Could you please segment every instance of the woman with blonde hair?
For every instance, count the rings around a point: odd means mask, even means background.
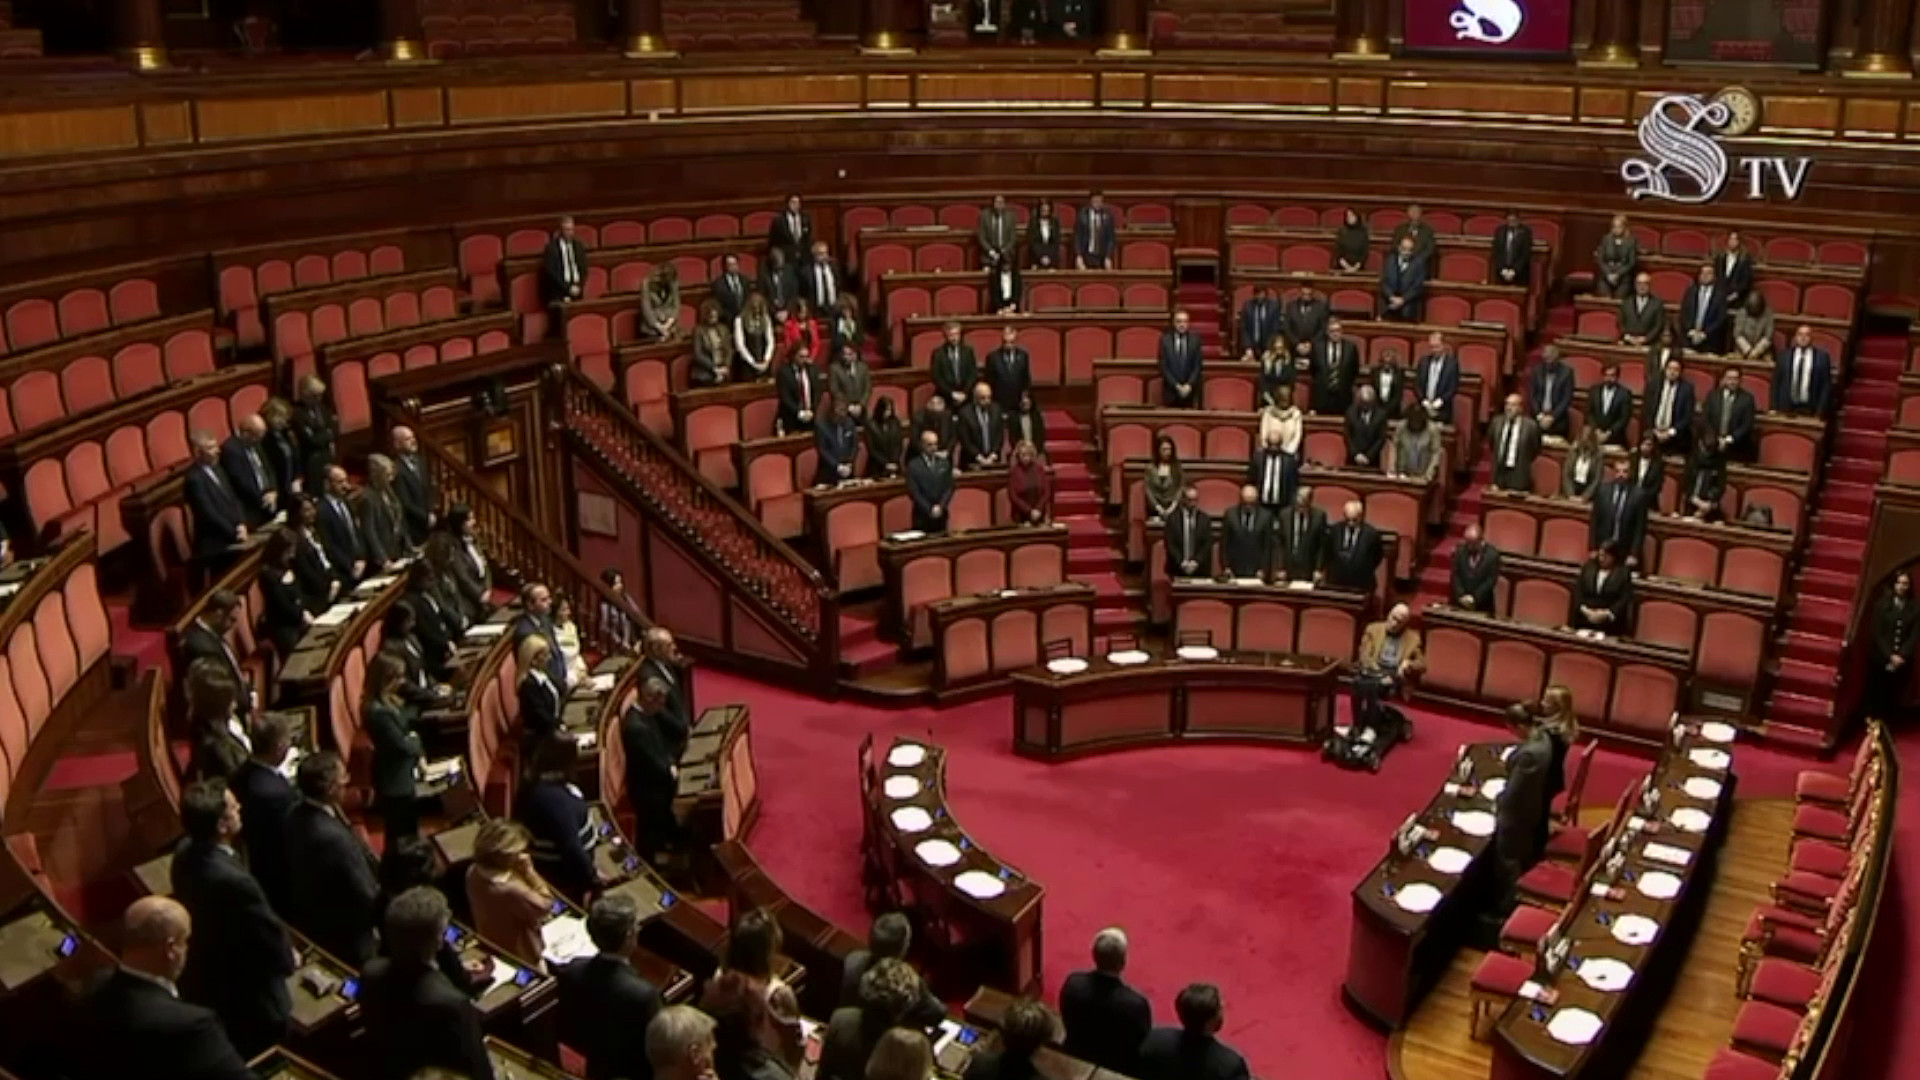
[[[722,309],[716,301],[709,299],[700,306],[692,346],[692,359],[689,371],[689,383],[696,388],[725,385],[730,379],[732,346],[729,331],[723,322]]]
[[[894,1027],[882,1035],[867,1063],[864,1072],[864,1080],[929,1080],[933,1075],[933,1058],[930,1044],[922,1032],[908,1028]]]
[[[677,267],[669,262],[657,266],[649,276],[642,292],[641,301],[642,326],[645,333],[654,340],[669,341],[680,335],[679,321],[681,302],[681,292]]]
[[[756,381],[771,377],[778,335],[765,293],[756,293],[750,296],[733,326],[734,376],[737,381]]]
[[[523,638],[517,647],[516,660],[520,676],[517,692],[522,733],[523,754],[531,761],[531,749],[546,739],[554,737],[559,733],[563,703],[561,691],[546,670],[554,648],[545,635],[535,633]]]
[[[584,659],[580,631],[575,618],[573,601],[569,595],[563,592],[554,592],[552,599],[552,620],[554,636],[567,670],[567,686],[583,686],[590,677],[590,671]]]
[[[1568,451],[1562,466],[1561,495],[1583,503],[1592,503],[1606,472],[1606,464],[1598,426],[1588,423]]]
[[[1038,451],[1032,442],[1022,441],[1017,444],[1008,471],[1007,489],[1012,519],[1014,524],[1038,526],[1047,524],[1051,519],[1051,489],[1048,469],[1039,459]]]
[[[473,859],[464,880],[474,927],[481,936],[525,966],[544,972],[542,928],[553,904],[554,893],[532,865],[530,833],[523,825],[509,819],[493,818],[482,826],[475,840]]]
[[[1300,410],[1295,403],[1291,386],[1281,385],[1273,388],[1266,397],[1266,406],[1261,410],[1258,431],[1258,445],[1267,446],[1270,432],[1278,432],[1283,450],[1297,459],[1304,433],[1304,421]]]

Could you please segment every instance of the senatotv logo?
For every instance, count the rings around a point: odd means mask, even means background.
[[[1458,39],[1498,45],[1510,41],[1519,33],[1525,22],[1525,9],[1515,0],[1460,0],[1461,6],[1450,15],[1449,19]]]
[[[1638,138],[1647,158],[1630,158],[1621,165],[1620,174],[1629,184],[1629,194],[1636,199],[1652,198],[1688,204],[1706,203],[1720,196],[1734,164],[1747,178],[1747,199],[1767,199],[1770,187],[1777,186],[1785,199],[1795,199],[1802,191],[1811,162],[1810,158],[1740,157],[1731,162],[1720,141],[1723,135],[1740,134],[1752,125],[1757,102],[1745,90],[1729,90],[1710,100],[1693,95],[1677,94],[1659,98],[1638,125]],[[1736,106],[1747,115],[1736,118]]]

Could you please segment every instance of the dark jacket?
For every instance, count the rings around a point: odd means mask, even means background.
[[[550,737],[559,731],[563,704],[559,687],[550,680],[543,682],[530,672],[521,677],[517,687],[517,695],[523,732],[529,740]]]
[[[220,455],[221,465],[231,490],[243,507],[249,525],[256,527],[268,521],[273,515],[264,505],[264,497],[271,492],[278,498],[278,486],[273,468],[261,446],[246,441],[236,435],[228,438],[222,445]]]
[[[85,1034],[77,1034],[72,1044],[83,1066],[80,1074],[87,1080],[115,1080],[164,1072],[168,1080],[256,1080],[230,1041],[216,1013],[178,999],[158,984],[123,970],[117,970],[87,996]]]
[[[287,820],[297,800],[293,787],[282,774],[257,760],[249,758],[234,773],[228,784],[240,805],[242,824],[241,841],[247,857],[248,868],[263,889],[275,912],[290,913],[294,907],[286,849]]]
[[[1621,481],[1606,481],[1594,495],[1590,517],[1589,547],[1596,549],[1606,543],[1619,545],[1621,555],[1637,557],[1642,549],[1647,526],[1648,506],[1652,498],[1629,478]]]
[[[294,900],[290,920],[312,943],[351,966],[358,966],[374,954],[374,914],[379,891],[373,855],[352,829],[326,808],[303,799],[288,814],[285,850]]]
[[[353,562],[368,560],[369,553],[365,535],[345,499],[328,496],[320,498],[315,526],[317,534],[336,575],[348,586],[356,584],[359,576],[353,573]]]
[[[989,401],[983,409],[978,403],[972,403],[959,410],[956,422],[961,449],[961,463],[963,467],[972,467],[980,458],[990,455],[996,457],[1001,465],[1005,465],[1006,425],[999,407]]]
[[[1600,429],[1603,445],[1624,446],[1628,443],[1628,428],[1634,413],[1634,394],[1626,385],[1616,384],[1610,389],[1602,382],[1586,390],[1586,424]]]
[[[1148,1000],[1117,976],[1094,971],[1070,973],[1059,991],[1060,1016],[1065,1030],[1064,1051],[1071,1056],[1124,1076],[1137,1076],[1138,1053],[1152,1026],[1152,1008]]]
[[[810,364],[802,365],[790,362],[779,367],[776,372],[775,381],[778,406],[776,420],[782,431],[790,435],[810,431],[828,391],[827,379],[817,366]],[[801,412],[807,413],[808,417],[802,418]]]
[[[438,1066],[470,1080],[493,1080],[493,1069],[484,1044],[479,1013],[473,1002],[435,967],[402,964],[380,956],[364,965],[359,1001],[366,1028],[369,1061],[379,1080],[408,1080],[425,1067]]]
[[[243,503],[230,486],[229,480],[218,464],[196,463],[188,468],[184,483],[184,493],[193,526],[193,549],[196,556],[203,558],[221,556],[240,541],[239,531],[249,523]]]
[[[1324,535],[1326,580],[1328,584],[1370,592],[1376,587],[1376,574],[1384,554],[1384,543],[1379,530],[1363,521],[1354,526],[1344,521],[1328,526]]]
[[[177,851],[171,864],[171,893],[192,915],[194,934],[180,982],[182,997],[216,1011],[236,1045],[254,1055],[279,1042],[285,1035],[292,1006],[285,978],[295,970],[289,937],[262,888],[235,854],[212,842],[189,841]]]
[[[1589,560],[1582,568],[1578,576],[1569,609],[1569,624],[1575,629],[1592,629],[1616,636],[1628,633],[1631,627],[1632,587],[1630,570],[1618,562],[1608,573],[1604,587],[1599,583],[1599,567],[1597,561]],[[1583,608],[1603,609],[1611,614],[1611,620],[1597,621],[1587,619],[1582,612]]]
[[[1137,1080],[1247,1080],[1249,1073],[1244,1057],[1212,1036],[1192,1035],[1179,1028],[1163,1027],[1152,1030],[1141,1045],[1138,1060]]]
[[[585,1080],[651,1080],[653,1073],[645,1048],[647,1026],[662,1007],[659,990],[638,974],[625,958],[601,955],[577,959],[554,970],[558,990],[559,1034],[561,1041],[585,1057]]]
[[[254,706],[253,682],[244,669],[241,660],[225,638],[196,620],[181,634],[180,645],[183,672],[197,659],[211,659],[224,669],[240,690],[236,710],[244,723],[251,717]]]
[[[973,387],[979,380],[978,362],[974,348],[963,341],[957,346],[944,341],[934,349],[930,360],[931,376],[937,392],[946,397],[950,407],[954,404],[953,395],[957,394],[970,399]]]
[[[1328,522],[1325,512],[1315,507],[1291,507],[1277,515],[1276,525],[1279,568],[1293,581],[1310,580],[1321,570]]]
[[[1183,333],[1170,328],[1162,334],[1158,348],[1158,363],[1163,385],[1163,402],[1170,406],[1200,407],[1202,400],[1203,345],[1199,334],[1191,329]],[[1182,396],[1177,388],[1183,384],[1189,387],[1188,395]]]
[[[266,569],[258,577],[263,604],[260,622],[257,629],[259,636],[271,642],[277,655],[283,660],[295,649],[305,630],[303,619],[309,612],[307,600],[302,594],[297,573],[291,581],[286,580],[288,572]],[[323,601],[319,610],[326,610]]]
[[[394,490],[400,501],[406,533],[412,546],[424,544],[430,529],[430,522],[438,508],[437,487],[423,455],[415,453],[393,455],[395,465]]]
[[[1552,418],[1542,434],[1563,437],[1569,433],[1569,414],[1574,394],[1574,376],[1572,370],[1564,364],[1551,366],[1542,364],[1535,367],[1529,375],[1527,412],[1536,418],[1544,413]]]
[[[1354,339],[1343,337],[1337,344],[1322,336],[1314,345],[1310,353],[1311,387],[1311,411],[1317,415],[1344,415],[1351,405],[1359,372],[1359,349]]]
[[[294,570],[296,578],[296,587],[302,603],[309,613],[317,615],[324,612],[330,607],[336,591],[344,592],[347,586],[343,570],[333,565],[317,532],[310,530],[298,534],[295,546]]]
[[[1185,577],[1184,564],[1190,561],[1196,564],[1193,577],[1207,577],[1213,574],[1213,529],[1211,517],[1196,507],[1190,510],[1184,506],[1177,508],[1164,519],[1163,537],[1166,555],[1166,571],[1169,577]]]
[[[1010,347],[1004,345],[996,348],[988,354],[984,378],[992,389],[994,400],[1004,410],[1014,410],[1018,408],[1021,395],[1031,390],[1032,382],[1030,355],[1028,350],[1017,345]]]
[[[300,469],[306,483],[305,490],[312,495],[324,492],[324,469],[337,461],[338,420],[331,405],[323,399],[313,402],[304,401],[295,406],[291,422],[292,429],[297,439],[301,456]]]
[[[1358,458],[1365,455],[1368,467],[1381,468],[1386,440],[1388,420],[1387,410],[1377,402],[1369,409],[1364,409],[1361,403],[1356,401],[1345,417],[1345,438],[1347,449],[1347,465],[1360,465]]]
[[[1470,551],[1468,545],[1462,542],[1453,551],[1449,591],[1451,604],[1460,605],[1463,597],[1470,597],[1473,601],[1472,611],[1488,614],[1494,613],[1495,589],[1500,573],[1501,554],[1494,546],[1483,542],[1477,552]]]
[[[1221,559],[1224,571],[1236,578],[1249,578],[1268,574],[1272,568],[1275,538],[1273,513],[1261,506],[1236,505],[1222,514]]]
[[[363,490],[358,501],[358,523],[363,537],[366,556],[370,567],[383,568],[396,561],[407,557],[412,546],[403,519],[403,509],[397,496],[392,493],[383,494],[370,487]]]
[[[543,302],[553,304],[569,297],[571,288],[578,288],[583,296],[589,267],[587,247],[578,236],[570,237],[554,232],[543,250],[540,279],[540,289]],[[568,250],[563,254],[563,246]]]
[[[1490,282],[1497,284],[1527,285],[1530,280],[1533,240],[1532,230],[1526,224],[1510,225],[1504,223],[1495,229],[1491,242]],[[1502,276],[1502,270],[1513,270],[1513,276],[1510,280]]]
[[[874,960],[869,950],[862,948],[851,951],[842,963],[839,1003],[843,1006],[857,1005],[859,982]],[[907,1025],[922,1028],[931,1028],[947,1016],[946,1007],[935,993],[923,983],[921,999],[908,1013],[904,1020]]]
[[[531,833],[531,853],[536,866],[547,881],[571,897],[582,897],[596,885],[597,877],[588,844],[592,839],[590,809],[584,799],[566,784],[536,778],[523,785],[517,798],[514,816]]]
[[[936,455],[930,460],[923,452],[910,455],[905,469],[906,485],[912,506],[912,527],[916,530],[932,533],[946,531],[948,524],[947,510],[954,494],[954,479],[951,461],[945,454]],[[936,518],[931,511],[936,506],[941,508],[942,514]]]
[[[372,763],[372,787],[377,799],[405,799],[413,797],[416,789],[415,772],[424,752],[418,735],[414,731],[414,710],[407,705],[382,701],[370,701],[363,707],[363,723],[373,746]]]

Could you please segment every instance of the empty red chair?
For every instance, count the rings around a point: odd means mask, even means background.
[[[25,373],[8,387],[14,421],[19,431],[29,431],[58,421],[65,416],[58,377],[50,371],[37,370]]]
[[[1229,207],[1227,214],[1227,227],[1263,227],[1271,223],[1274,215],[1265,206],[1241,203]],[[1308,222],[1309,226],[1317,224],[1317,220]]]
[[[389,275],[403,273],[405,269],[405,260],[404,251],[398,245],[381,245],[374,248],[368,255],[368,269],[371,275]]]
[[[954,593],[959,596],[972,596],[1007,589],[1007,562],[1004,552],[996,549],[976,549],[963,552],[953,560]]]
[[[1583,562],[1588,554],[1589,525],[1586,520],[1570,518],[1550,518],[1542,524],[1539,552],[1540,557],[1557,561],[1576,563]]]
[[[949,624],[941,641],[940,670],[947,685],[953,685],[988,674],[993,668],[987,628],[984,619],[972,618]]]
[[[162,471],[187,460],[190,455],[186,417],[178,411],[168,411],[150,419],[145,426],[146,444],[150,467],[155,471]]]
[[[383,301],[382,322],[387,329],[399,329],[419,325],[422,321],[419,295],[408,292],[389,294]]]
[[[1661,241],[1661,251],[1668,255],[1696,258],[1706,258],[1712,244],[1705,232],[1689,229],[1674,229],[1666,232]]]
[[[115,397],[112,375],[107,359],[97,356],[86,356],[70,362],[60,373],[61,393],[67,415],[79,414],[112,402]]]
[[[1569,650],[1556,653],[1549,663],[1547,682],[1551,685],[1564,685],[1572,690],[1578,714],[1583,721],[1597,721],[1604,715],[1612,676],[1612,667],[1608,661],[1589,653]]]
[[[1843,286],[1822,283],[1809,285],[1805,288],[1802,301],[1802,311],[1807,315],[1849,320],[1853,317],[1856,297],[1854,290]]]
[[[942,285],[933,296],[933,314],[942,316],[955,315],[970,315],[979,312],[980,292],[975,286],[967,284]]]
[[[293,265],[293,274],[296,287],[306,288],[329,284],[331,279],[331,270],[328,257],[318,254],[307,254],[297,258]]]
[[[1662,544],[1658,572],[1661,576],[1700,585],[1711,585],[1718,579],[1718,550],[1708,542],[1690,537],[1674,537]]]
[[[679,243],[692,239],[692,222],[685,217],[669,216],[652,220],[648,226],[648,243],[653,244]]]
[[[1783,578],[1784,560],[1781,555],[1767,549],[1750,547],[1737,547],[1728,550],[1719,583],[1721,587],[1732,591],[1773,598],[1778,597]]]
[[[1167,243],[1159,241],[1135,241],[1122,243],[1120,251],[1120,268],[1124,270],[1166,270],[1172,268],[1171,249]]]
[[[1075,307],[1084,310],[1098,311],[1119,309],[1121,305],[1121,296],[1119,288],[1111,283],[1101,282],[1093,282],[1082,285],[1078,290],[1075,299]]]
[[[1032,286],[1029,293],[1028,308],[1035,312],[1071,309],[1074,305],[1074,291],[1064,284],[1052,282],[1044,282]],[[894,302],[898,300],[900,292],[905,290],[898,290],[893,293],[889,303],[889,310],[892,311]]]
[[[8,308],[5,315],[6,338],[14,352],[22,351],[58,340],[60,333],[54,303],[41,298],[21,300]]]
[[[715,213],[701,216],[694,224],[694,234],[696,238],[726,238],[740,235],[740,222],[734,214]]]
[[[330,267],[330,276],[333,281],[357,280],[369,276],[370,271],[367,253],[357,250],[345,250],[335,253],[332,257]]]
[[[955,492],[949,507],[950,527],[955,530],[983,528],[993,524],[993,510],[992,495],[983,489],[975,488],[965,488]]]
[[[1272,243],[1264,241],[1240,240],[1233,243],[1231,247],[1231,260],[1234,269],[1265,269],[1281,266],[1279,248]],[[1302,248],[1307,245],[1295,245]]]
[[[1515,583],[1508,616],[1518,622],[1545,627],[1557,627],[1567,625],[1571,599],[1569,591],[1566,586],[1554,581],[1538,579],[1525,579]]]
[[[1497,701],[1536,700],[1544,685],[1546,658],[1542,649],[1525,642],[1503,640],[1492,642],[1487,646],[1479,696]]]
[[[962,250],[957,244],[937,242],[920,246],[915,253],[915,269],[923,273],[938,272],[958,272],[965,269],[965,258]]]
[[[1357,635],[1357,628],[1352,612],[1331,608],[1306,608],[1299,611],[1297,648],[1303,653],[1350,663],[1354,658]]]
[[[1399,541],[1393,566],[1389,568],[1395,578],[1403,580],[1412,577],[1415,540],[1419,537],[1422,528],[1420,503],[1410,494],[1397,491],[1372,492],[1364,499],[1367,521],[1382,531],[1397,534]]]
[[[145,431],[139,427],[129,426],[117,429],[109,434],[105,442],[105,459],[109,477],[114,487],[125,487],[154,472],[149,458]]]
[[[1224,651],[1234,648],[1234,613],[1232,607],[1220,600],[1200,599],[1185,601],[1176,609],[1174,626],[1176,639],[1204,635],[1210,644]]]
[[[1635,638],[1646,643],[1666,646],[1692,652],[1698,637],[1698,614],[1689,607],[1667,600],[1647,599],[1640,603],[1635,621]]]
[[[365,336],[380,333],[385,329],[383,314],[383,306],[381,300],[371,297],[359,297],[350,302],[347,309],[347,331],[349,336]]]
[[[181,331],[169,338],[163,345],[163,361],[168,379],[184,380],[211,373],[216,366],[211,332],[203,329]]]
[[[1820,243],[1817,253],[1817,260],[1821,265],[1854,268],[1865,268],[1869,261],[1869,253],[1866,245],[1853,241],[1835,240]]]
[[[1326,245],[1318,243],[1300,243],[1287,246],[1281,254],[1279,265],[1284,272],[1326,273],[1331,270],[1331,251]]]
[[[130,279],[115,284],[108,292],[108,304],[111,321],[117,325],[158,317],[161,313],[156,284],[149,279]]]
[[[1234,638],[1235,648],[1246,651],[1286,654],[1295,652],[1296,619],[1294,609],[1285,605],[1256,603],[1241,606],[1238,610]]]
[[[1783,236],[1767,240],[1764,246],[1765,261],[1790,265],[1805,265],[1813,262],[1815,257],[1815,249],[1812,243],[1799,237]]]
[[[1453,282],[1481,283],[1487,281],[1488,271],[1487,257],[1482,253],[1454,251],[1441,254],[1439,280]]]
[[[331,371],[330,386],[341,431],[345,433],[364,430],[371,425],[371,407],[369,390],[367,384],[368,374],[367,367],[357,362],[335,364]]]
[[[890,217],[891,225],[895,228],[901,229],[930,227],[937,224],[937,215],[931,207],[922,205],[907,205],[893,208]]]
[[[112,360],[113,394],[120,399],[129,398],[159,388],[164,382],[166,377],[163,367],[162,351],[159,347],[147,342],[138,342],[128,345],[115,354]]]
[[[878,559],[878,543],[881,533],[878,511],[871,503],[858,502],[836,505],[826,516],[824,544],[832,553],[834,578],[842,594],[879,585],[882,581]]]
[[[502,299],[502,290],[498,275],[498,267],[503,255],[503,247],[500,237],[490,234],[477,234],[462,238],[459,245],[458,258],[459,268],[476,305],[494,305]]]
[[[453,288],[446,286],[431,286],[420,293],[420,308],[423,321],[429,322],[451,320],[459,315],[457,296]]]
[[[1712,612],[1704,617],[1695,671],[1701,676],[1738,687],[1751,686],[1757,677],[1765,648],[1765,627],[1761,620],[1747,615],[1729,612]]]
[[[746,496],[749,507],[773,535],[785,540],[802,534],[805,525],[801,497],[795,486],[793,460],[781,454],[762,454],[749,462],[746,483]]]
[[[67,293],[60,298],[58,305],[58,321],[62,337],[76,337],[107,329],[111,323],[107,297],[100,289],[84,288]]]
[[[1538,520],[1525,511],[1496,508],[1487,511],[1484,515],[1482,529],[1484,540],[1503,553],[1510,555],[1532,555],[1536,550],[1539,528]]]

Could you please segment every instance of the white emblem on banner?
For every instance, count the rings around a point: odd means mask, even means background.
[[[1525,12],[1522,6],[1514,0],[1460,0],[1461,7],[1450,14],[1450,24],[1457,32],[1457,38],[1491,44],[1503,44],[1515,37],[1524,24]]]

